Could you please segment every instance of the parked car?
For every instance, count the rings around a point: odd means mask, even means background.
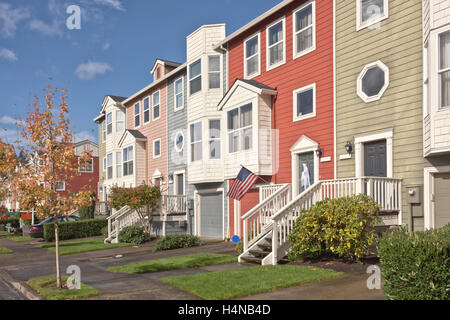
[[[48,217],[39,223],[31,226],[30,225],[29,232],[30,237],[35,238],[43,238],[44,232],[44,226],[45,224],[55,222],[56,218],[52,217]],[[59,223],[65,222],[69,222],[78,221],[81,219],[79,217],[75,216],[60,216],[58,217]]]

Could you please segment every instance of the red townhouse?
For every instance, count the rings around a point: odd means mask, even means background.
[[[334,66],[333,43],[333,1],[323,1],[285,0],[232,34],[219,44],[215,49],[225,51],[228,57],[228,91],[217,108],[224,111],[224,123],[227,127],[225,169],[225,177],[230,185],[243,165],[261,177],[257,184],[291,184],[292,198],[320,180],[334,179]],[[261,201],[264,197],[257,185],[239,202],[229,198],[229,219],[230,235],[242,235],[241,217]]]

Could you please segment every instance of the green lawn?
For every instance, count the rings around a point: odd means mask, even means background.
[[[276,290],[280,289],[344,275],[343,273],[339,273],[331,270],[301,266],[285,265],[278,265],[276,266],[256,266],[240,269],[215,272],[200,273],[194,275],[170,277],[161,280],[162,282],[167,283],[207,300],[222,300],[233,299]]]
[[[103,240],[97,238],[95,239],[88,239],[76,241],[60,242],[59,246],[59,250],[61,255],[67,255],[94,251],[105,250],[124,247],[133,246],[133,244],[124,243],[114,244],[104,244]],[[47,248],[51,251],[56,252],[55,243],[50,243],[48,244],[39,245],[37,246],[43,248]]]
[[[85,284],[81,284],[81,290],[68,290],[67,288],[59,289],[56,288],[56,276],[46,276],[44,277],[34,278],[27,281],[28,286],[29,285],[40,294],[49,300],[69,300],[78,299],[96,296],[102,294],[97,290]],[[64,287],[68,278],[67,276],[62,276],[62,283]]]
[[[1,236],[9,240],[17,242],[24,242],[37,241],[42,239],[36,238],[32,238],[28,236],[22,236],[16,235],[2,231],[0,232],[0,236]]]
[[[223,254],[195,254],[191,255],[167,258],[148,261],[132,264],[121,266],[110,267],[107,270],[111,272],[118,272],[134,274],[157,272],[178,269],[193,268],[197,267],[221,264],[237,262],[237,257]]]
[[[8,254],[13,253],[13,251],[9,249],[2,247],[0,247],[0,255],[3,254]]]

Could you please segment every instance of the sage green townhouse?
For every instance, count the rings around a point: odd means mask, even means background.
[[[336,170],[337,178],[355,178],[361,181],[361,191],[369,194],[381,204],[385,225],[405,225],[411,230],[421,230],[427,227],[424,217],[427,197],[424,197],[424,169],[431,164],[424,158],[423,137],[423,36],[422,0],[335,0],[335,34],[336,96],[335,106],[336,136]]]

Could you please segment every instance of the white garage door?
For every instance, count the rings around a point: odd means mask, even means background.
[[[200,195],[200,236],[210,238],[223,238],[223,193],[212,193],[210,194],[204,194]]]
[[[445,173],[441,174],[436,174],[435,177],[435,227],[440,228],[444,226],[450,222],[450,173]]]

